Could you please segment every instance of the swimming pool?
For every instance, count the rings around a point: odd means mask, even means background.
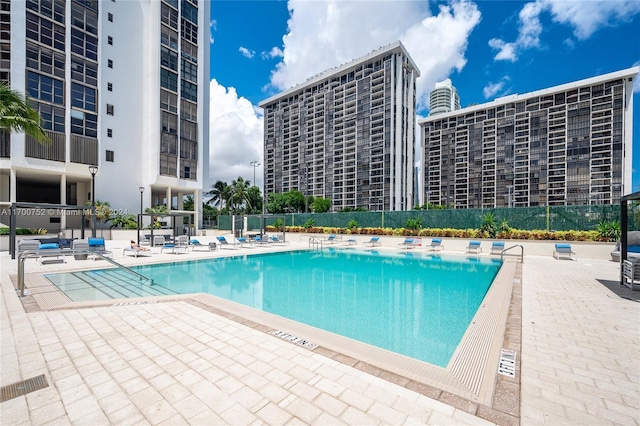
[[[330,250],[319,251],[294,251],[241,256],[135,267],[136,271],[155,280],[154,291],[166,294],[207,293],[357,340],[442,367],[446,366],[469,325],[501,265],[496,259],[474,257],[465,258],[417,253],[384,254],[376,251]],[[62,290],[79,276],[67,273],[46,275],[48,279]],[[92,289],[93,297],[100,290]],[[92,271],[95,278],[100,271]]]

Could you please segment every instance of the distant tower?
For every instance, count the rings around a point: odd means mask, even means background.
[[[432,115],[440,113],[448,112],[460,109],[460,99],[456,88],[452,84],[451,79],[447,79],[441,82],[436,82],[434,88],[430,94],[430,111],[429,115]]]

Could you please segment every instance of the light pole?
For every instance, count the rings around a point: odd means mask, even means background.
[[[257,167],[261,165],[258,161],[253,161],[249,163],[253,168],[253,185],[256,186],[257,186],[255,181],[256,169]]]
[[[308,194],[307,196],[308,188],[308,177],[307,175],[308,171],[306,165],[304,168],[300,170],[300,176],[304,182],[304,189],[303,193],[305,200],[305,209],[304,213],[307,213],[308,209]]]
[[[95,238],[96,236],[96,221],[95,198],[95,176],[98,171],[98,166],[89,166],[89,170],[92,177],[92,188],[91,192],[92,204],[92,237]]]
[[[142,228],[142,224],[143,204],[143,195],[145,188],[142,186],[138,187],[140,194],[140,213],[138,221],[138,245],[140,245],[140,231]]]

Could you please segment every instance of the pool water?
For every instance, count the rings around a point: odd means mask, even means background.
[[[384,254],[376,251],[342,250],[329,249],[321,251],[295,251],[139,266],[132,269],[154,280],[153,290],[165,294],[178,293],[182,294],[204,292],[392,351],[442,367],[446,366],[475,314],[501,265],[499,260],[474,256],[469,258],[419,253],[400,253]],[[60,287],[60,274],[46,277]]]

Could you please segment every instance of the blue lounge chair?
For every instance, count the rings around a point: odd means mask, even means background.
[[[335,234],[330,234],[325,241],[325,242],[329,244],[333,244],[333,243],[337,242]]]
[[[561,257],[567,257],[572,260],[577,260],[576,254],[572,250],[571,245],[567,243],[555,243],[555,249],[553,252],[553,257],[557,259],[557,260]]]
[[[401,243],[398,245],[402,248],[410,249],[415,247],[414,240],[414,238],[405,238],[405,240]]]
[[[357,240],[354,238],[350,238],[344,241],[343,242],[348,245],[357,245]]]
[[[496,241],[492,242],[491,250],[491,254],[501,254],[505,247],[505,243],[502,241]]]
[[[112,257],[111,251],[106,251],[105,241],[103,237],[93,237],[88,238],[89,251],[94,253],[93,258],[95,261],[99,257],[94,254],[96,253],[108,257]]]
[[[244,237],[236,237],[237,242],[240,246],[241,247],[252,247],[252,246],[251,242]]]
[[[217,238],[220,248],[229,249],[236,249],[236,245],[234,244],[229,243],[224,236],[218,236]]]
[[[379,241],[380,237],[370,237],[372,238],[368,241],[363,243],[364,245],[372,247],[379,246],[381,245],[381,242]]]
[[[440,238],[432,238],[430,246],[431,250],[435,251],[439,249],[439,250],[443,250],[444,248],[444,246],[442,244],[442,239]]]
[[[482,252],[481,243],[480,241],[470,241],[467,247],[466,248],[467,252],[473,252],[478,253]]]
[[[288,244],[288,242],[279,238],[277,235],[273,235],[269,237],[269,242],[273,244],[277,244],[282,245]]]
[[[192,251],[199,250],[205,250],[209,251],[216,250],[217,246],[215,242],[207,244],[202,244],[199,240],[195,239],[191,239],[189,242],[189,245],[192,249]]]
[[[38,260],[41,264],[60,263],[65,263],[64,256],[60,248],[58,243],[47,243],[43,244],[39,244],[38,251]]]

